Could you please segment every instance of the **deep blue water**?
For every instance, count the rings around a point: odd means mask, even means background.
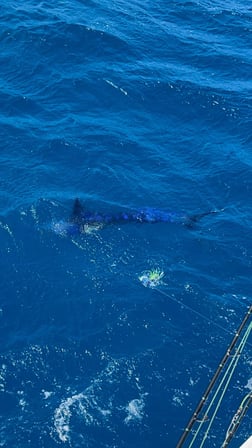
[[[24,1],[5,1],[1,2],[1,116],[0,134],[1,138],[1,208],[0,231],[1,271],[0,329],[1,341],[0,379],[0,446],[9,448],[44,447],[132,448],[175,447],[182,431],[251,301],[251,278],[252,250],[251,227],[252,155],[251,141],[252,57],[252,10],[250,2],[243,0],[143,1]],[[70,217],[74,197],[79,197],[88,209],[109,213],[148,206],[191,214],[224,207],[224,212],[203,219],[192,229],[173,224],[135,224],[109,226],[99,231],[65,239],[50,231],[50,222]],[[220,447],[228,424],[243,397],[251,387],[251,344],[241,358],[207,447]],[[138,279],[142,271],[158,267],[165,272],[164,285],[158,290],[145,288]],[[247,416],[231,446],[237,448],[252,429]],[[209,319],[203,318],[169,298],[168,294]]]

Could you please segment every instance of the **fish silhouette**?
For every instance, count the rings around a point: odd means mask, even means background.
[[[81,203],[77,197],[74,202],[72,213],[70,217],[67,221],[58,221],[53,223],[51,227],[54,232],[63,236],[72,235],[72,236],[85,233],[89,233],[109,225],[119,225],[133,223],[145,224],[166,223],[175,223],[183,225],[189,228],[193,228],[196,223],[203,218],[209,215],[215,214],[223,210],[212,210],[197,214],[188,215],[176,212],[166,211],[148,207],[141,209],[131,210],[127,210],[117,213],[101,213],[87,210]]]

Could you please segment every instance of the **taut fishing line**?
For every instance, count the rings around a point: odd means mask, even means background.
[[[160,286],[165,285],[163,279],[165,275],[164,271],[157,268],[152,270],[143,271],[142,273],[138,278],[144,287],[148,287],[153,289],[174,302],[198,316],[206,321],[210,324],[212,324],[216,327],[229,334],[233,335],[233,332],[222,326],[203,314],[184,303],[180,300],[169,294],[167,292],[160,288]]]

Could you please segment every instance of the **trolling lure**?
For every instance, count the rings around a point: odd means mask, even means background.
[[[144,271],[138,278],[144,287],[154,288],[163,284],[163,281],[162,280],[164,276],[164,272],[162,270],[158,269],[153,269],[155,270]]]

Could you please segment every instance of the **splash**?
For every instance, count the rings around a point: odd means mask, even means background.
[[[163,284],[163,282],[162,280],[164,276],[165,275],[163,271],[159,269],[152,269],[154,270],[144,271],[138,278],[143,285],[145,287],[154,288]]]

